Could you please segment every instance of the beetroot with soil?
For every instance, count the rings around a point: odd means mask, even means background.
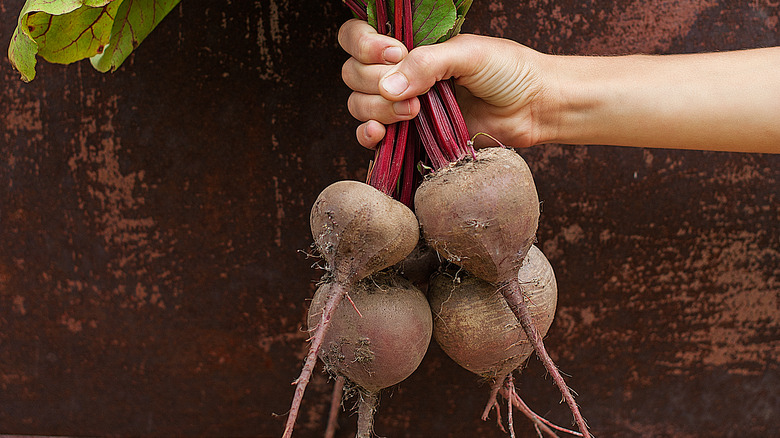
[[[423,358],[430,342],[432,330],[431,312],[425,296],[406,279],[394,273],[380,273],[355,284],[349,292],[355,307],[343,301],[333,314],[329,330],[325,333],[319,355],[327,371],[335,376],[344,376],[348,382],[357,386],[358,394],[358,438],[370,438],[373,427],[373,414],[377,405],[379,391],[403,381],[416,370]],[[308,322],[310,333],[314,333],[322,322],[322,309],[332,293],[333,283],[326,283],[319,287],[309,311]]]
[[[349,292],[359,281],[376,272],[400,262],[413,250],[419,239],[419,228],[416,218],[408,207],[366,184],[355,181],[339,181],[329,186],[322,191],[313,205],[310,217],[310,224],[316,248],[325,261],[329,280],[327,297],[316,310],[322,318],[311,337],[311,345],[301,373],[294,383],[296,388],[284,433],[285,438],[291,437],[304,392],[314,370],[318,353],[326,335],[334,313],[344,298],[350,299]]]

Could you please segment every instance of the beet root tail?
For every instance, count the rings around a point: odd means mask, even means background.
[[[512,398],[506,398],[508,406],[507,407],[507,415],[510,438],[516,438],[514,427],[513,414],[513,409]],[[515,388],[513,375],[510,373],[506,378],[504,382],[504,386],[511,394],[515,394]]]
[[[358,402],[358,417],[356,438],[372,438],[373,434],[374,416],[378,403],[378,397],[376,393],[368,392],[362,392],[360,395],[360,399]]]
[[[570,390],[566,384],[557,367],[545,349],[541,336],[536,328],[531,315],[525,303],[522,290],[517,278],[513,278],[506,286],[501,288],[502,293],[508,304],[517,318],[534,348],[538,356],[552,377],[555,384],[559,389],[563,397],[570,409],[579,430],[585,438],[590,436],[587,425],[579,410],[579,409]]]
[[[558,426],[531,410],[518,394],[514,384],[514,379],[511,373],[503,379],[497,379],[491,385],[491,392],[482,416],[483,421],[487,420],[491,411],[495,409],[497,413],[497,421],[500,428],[504,433],[510,433],[510,438],[514,436],[514,428],[512,414],[513,408],[517,409],[529,419],[533,424],[540,438],[544,436],[552,438],[559,438],[555,431],[557,431],[577,436],[583,436],[580,432],[575,431]],[[507,418],[509,430],[505,429],[502,423],[498,395],[508,402],[508,416]]]
[[[311,338],[311,344],[303,367],[301,373],[297,379],[291,383],[297,386],[296,387],[288,417],[283,435],[283,438],[288,438],[292,437],[293,430],[300,408],[305,390],[315,367],[318,354],[326,332],[330,324],[331,319],[336,309],[343,299],[347,294],[347,289],[342,285],[338,283],[333,283],[332,290],[323,308],[320,323],[317,327],[314,334]]]
[[[516,408],[532,421],[536,429],[540,436],[543,434],[552,438],[559,438],[555,431],[561,432],[576,436],[583,436],[580,432],[575,431],[558,426],[531,410],[515,390],[514,385],[505,384],[500,391],[501,396],[506,399],[511,401],[512,405]]]
[[[503,384],[503,380],[496,379],[491,386],[491,392],[488,401],[481,417],[482,421],[486,421],[489,417],[490,412],[495,408],[497,416],[497,423],[502,432],[506,433],[506,429],[504,427],[502,423],[501,412],[500,407],[497,400],[497,396]]]
[[[331,404],[328,417],[328,421],[324,438],[334,438],[336,430],[338,429],[338,416],[341,405],[345,382],[345,377],[341,375],[338,375],[335,380],[334,387],[332,395]]]

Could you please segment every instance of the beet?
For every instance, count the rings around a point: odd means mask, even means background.
[[[415,212],[420,223],[426,242],[448,260],[459,265],[475,275],[489,282],[505,281],[516,274],[527,252],[534,240],[540,214],[538,197],[532,175],[525,161],[514,151],[503,148],[486,148],[476,152],[476,160],[468,158],[438,170],[422,182],[415,196]]]
[[[300,375],[293,383],[296,387],[283,438],[291,437],[306,387],[316,364],[316,359],[334,312],[346,296],[350,300],[348,293],[355,284],[366,277],[401,261],[414,249],[419,239],[419,225],[413,212],[406,206],[367,184],[356,181],[339,181],[325,188],[316,199],[310,214],[310,225],[316,248],[325,261],[329,283],[327,299],[319,302],[315,311],[322,315],[322,320],[311,337],[311,344]]]
[[[497,292],[495,285],[468,274],[462,273],[443,272],[433,277],[430,283],[428,297],[434,317],[434,338],[448,356],[464,368],[490,381],[502,380],[514,370],[521,366],[533,352],[533,347],[516,317],[501,294]],[[550,264],[539,249],[532,246],[518,273],[521,282],[529,285],[525,294],[529,310],[540,334],[544,336],[552,323],[557,302],[557,284]]]
[[[555,438],[555,430],[576,435],[579,433],[556,426],[531,410],[514,390],[513,374],[530,356],[534,349],[519,321],[496,286],[460,270],[452,270],[435,275],[431,280],[428,296],[434,316],[434,338],[445,353],[461,366],[490,382],[491,392],[481,419],[487,420],[491,410],[496,409],[498,425],[503,429],[497,396],[502,395],[510,405],[507,410],[511,435],[512,431],[512,409],[516,408],[529,418],[540,432]],[[532,245],[517,274],[518,282],[523,285],[523,290],[529,312],[540,335],[544,336],[552,324],[557,302],[557,284],[552,267],[542,252]]]
[[[424,295],[408,281],[396,274],[380,273],[356,284],[349,292],[355,307],[343,300],[333,315],[330,328],[325,335],[319,356],[329,370],[343,375],[366,390],[374,392],[400,382],[410,375],[419,365],[428,347],[432,332],[432,321],[430,308]],[[331,291],[333,283],[322,284],[314,296],[308,315],[309,330],[312,334],[321,321],[321,310]]]
[[[539,202],[531,172],[523,159],[513,151],[505,148],[488,148],[477,151],[475,159],[467,158],[437,169],[425,179],[417,191],[414,201],[415,209],[425,241],[449,261],[462,267],[476,276],[496,285],[516,317],[570,409],[581,433],[588,437],[587,427],[571,392],[547,351],[524,299],[524,286],[518,282],[516,273],[534,240],[539,217]]]
[[[377,399],[377,393],[404,380],[417,369],[427,350],[432,335],[432,319],[429,305],[424,295],[407,280],[397,274],[379,273],[354,285],[349,292],[355,307],[343,300],[333,314],[329,330],[325,334],[319,356],[329,373],[345,377],[360,388],[358,437],[370,436]],[[308,316],[309,332],[314,333],[321,323],[322,314],[321,310],[333,291],[333,283],[327,283],[320,286],[313,299]]]
[[[406,206],[369,185],[356,181],[345,180],[334,183],[323,190],[315,201],[310,214],[310,225],[315,244],[320,254],[325,260],[336,282],[350,284],[401,261],[414,249],[419,239],[419,227],[414,213]]]
[[[424,293],[427,291],[430,278],[442,265],[442,260],[438,253],[427,245],[422,239],[413,251],[403,260],[394,266],[396,270],[411,282]]]

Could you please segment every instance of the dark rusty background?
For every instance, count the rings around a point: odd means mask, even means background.
[[[349,16],[339,0],[265,0],[216,2],[184,0],[114,75],[100,75],[85,62],[67,67],[39,63],[39,79],[24,85],[5,58],[0,63],[0,390],[0,433],[138,436],[280,436],[293,388],[306,347],[302,324],[317,272],[303,253],[309,247],[308,211],[318,191],[336,179],[363,179],[370,154],[356,144],[339,70],[345,57],[336,44],[337,28]],[[567,375],[593,431],[600,437],[664,436],[703,437],[780,436],[780,312],[778,305],[780,286],[780,156],[548,145],[522,151],[534,172],[543,206],[538,242],[556,269],[561,293],[557,318],[546,340],[549,350]],[[466,27],[468,31],[511,38],[551,54],[679,53],[780,45],[778,1],[652,0],[582,0],[476,1]],[[419,371],[382,397],[376,433],[390,437],[503,437],[493,421],[479,421],[488,388],[433,347]],[[519,379],[520,393],[535,410],[566,426],[571,416],[535,358]],[[319,372],[307,391],[296,437],[322,436],[331,385]],[[0,38],[4,54],[23,0],[0,0]],[[353,436],[355,417],[344,412],[340,437]],[[520,417],[519,436],[535,435]]]

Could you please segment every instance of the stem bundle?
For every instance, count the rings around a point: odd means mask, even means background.
[[[414,191],[421,180],[416,169],[417,163],[422,162],[435,170],[457,161],[472,153],[473,149],[468,141],[469,135],[464,119],[455,99],[453,81],[447,80],[438,82],[430,91],[420,97],[421,104],[421,112],[412,122],[404,121],[387,126],[385,136],[378,146],[373,161],[369,167],[368,183],[385,193],[411,206]],[[391,15],[389,5],[385,0],[376,0],[375,4],[376,28],[379,33],[391,35],[404,43],[408,50],[414,49],[414,38],[412,0],[396,0]],[[368,16],[367,5],[361,0],[344,0],[345,4],[360,18]]]

